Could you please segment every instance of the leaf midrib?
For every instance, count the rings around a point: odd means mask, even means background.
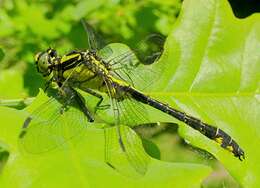
[[[209,28],[208,36],[206,38],[206,42],[202,53],[200,58],[201,58],[200,64],[197,71],[195,75],[193,75],[193,80],[190,85],[189,90],[190,91],[192,91],[193,88],[196,83],[197,77],[199,76],[201,69],[203,65],[204,62],[205,64],[205,58],[206,60],[207,56],[209,49],[209,48],[212,43],[214,34],[213,36],[213,34],[216,26],[217,12],[218,1],[216,1],[216,5],[214,7],[214,14],[212,14],[211,23],[210,27]]]

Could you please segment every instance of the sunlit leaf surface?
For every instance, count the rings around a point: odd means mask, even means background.
[[[184,0],[181,13],[167,39],[164,54],[157,64],[152,65],[151,69],[155,71],[165,67],[159,78],[143,91],[153,97],[203,120],[224,130],[232,136],[245,151],[246,160],[241,162],[230,153],[197,132],[192,130],[174,119],[155,110],[148,108],[150,121],[165,121],[176,122],[181,125],[179,132],[188,142],[213,154],[225,167],[236,180],[244,187],[259,187],[260,166],[258,160],[260,156],[258,149],[260,138],[259,125],[260,119],[260,52],[260,15],[256,14],[244,19],[235,18],[228,3],[224,0]],[[111,157],[118,157],[117,165],[123,164],[122,169],[126,169],[127,173],[122,175],[105,163],[104,158],[105,135],[103,129],[97,129],[104,124],[96,124],[86,129],[84,133],[57,149],[40,155],[23,154],[18,147],[18,137],[22,124],[31,112],[46,100],[46,96],[40,93],[33,104],[23,111],[0,107],[0,140],[10,154],[0,176],[0,187],[105,187],[169,187],[200,187],[200,182],[210,173],[210,168],[200,164],[162,162],[151,158],[145,153],[140,153],[150,159],[146,174],[142,177],[135,178],[125,176],[133,171],[117,145],[111,149],[116,151]],[[78,33],[82,33],[78,26],[67,24],[72,20],[85,15],[80,2],[76,7],[69,6],[61,10],[55,16],[51,13],[47,14],[52,20],[40,14],[39,9],[45,14],[49,10],[38,4],[31,6],[20,0],[15,10],[17,17],[11,21],[7,11],[0,12],[0,16],[4,21],[0,23],[1,37],[6,38],[11,35],[16,36],[19,42],[7,41],[8,47],[4,47],[5,55],[5,66],[10,66],[17,62],[28,62],[27,70],[22,66],[17,69],[11,69],[0,72],[0,92],[1,99],[19,98],[30,95],[35,95],[39,87],[36,83],[40,81],[32,64],[34,49],[42,48],[54,43],[56,39],[68,32],[74,26],[69,36],[73,42],[70,44],[60,45],[61,51],[68,51],[75,43],[84,48],[83,39],[78,37]],[[128,20],[128,24],[115,22],[121,27],[111,26],[109,21],[102,29],[106,31],[111,31],[107,28],[118,28],[118,32],[133,43],[133,33],[128,26],[138,27],[143,31],[155,23],[140,26],[144,17],[136,12],[135,19],[131,19],[131,14],[121,14],[127,12],[117,7],[112,6],[111,10]],[[168,17],[155,22],[166,35],[170,29]],[[138,151],[143,152],[139,138],[131,131],[126,128],[127,134],[135,139],[133,143],[137,144]],[[157,20],[151,12],[152,7],[146,9],[146,16]],[[102,5],[96,4],[88,7],[91,11]],[[4,7],[10,11],[13,6],[11,2]],[[111,15],[104,12],[106,20],[111,20]],[[19,70],[26,70],[23,75]],[[115,44],[115,48],[123,47]],[[12,46],[20,46],[16,50]],[[143,74],[145,79],[150,76]],[[128,6],[130,10],[135,6]],[[113,117],[110,113],[110,122]],[[112,134],[116,131],[111,128]],[[92,17],[98,16],[92,13]],[[0,170],[2,164],[0,160]]]
[[[245,150],[246,160],[242,162],[232,156],[233,155],[219,147],[218,145],[182,124],[181,125],[180,134],[191,143],[212,153],[217,159],[221,161],[235,179],[239,181],[244,187],[258,187],[259,183],[258,178],[260,173],[259,169],[258,161],[260,154],[257,149],[260,141],[259,123],[260,119],[260,107],[259,103],[260,89],[260,55],[259,51],[260,47],[260,15],[256,14],[244,19],[239,19],[235,18],[228,3],[224,0],[190,1],[184,1],[183,10],[172,32],[168,38],[165,52],[159,63],[166,64],[167,68],[159,84],[154,84],[154,91],[150,94],[177,108],[203,120],[203,121],[221,128],[231,135],[241,146]]]

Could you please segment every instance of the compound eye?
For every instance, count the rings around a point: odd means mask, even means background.
[[[48,49],[48,51],[47,51],[50,57],[57,57],[57,51],[53,49]]]

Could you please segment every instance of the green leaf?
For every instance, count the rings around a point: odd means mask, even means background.
[[[0,107],[0,119],[1,117],[0,138],[10,147],[10,157],[0,177],[0,187],[37,187],[41,186],[48,187],[100,187],[104,187],[104,185],[108,187],[156,187],[160,186],[165,187],[188,187],[192,184],[195,187],[199,187],[202,180],[210,171],[209,167],[197,164],[179,163],[171,163],[159,161],[151,158],[147,172],[144,177],[134,178],[122,175],[104,163],[104,131],[93,127],[87,128],[83,135],[77,137],[61,147],[59,149],[37,155],[23,153],[18,146],[17,141],[21,126],[28,115],[28,111],[32,111],[48,99],[41,91],[33,103],[25,111],[20,111],[8,108]],[[117,153],[116,157],[118,164],[126,165],[122,155],[118,148],[113,148],[113,154]],[[186,178],[187,174],[192,174],[188,181],[182,181]],[[110,130],[116,133],[114,127]],[[112,142],[118,142],[117,138]],[[133,134],[131,131],[127,134]],[[139,142],[139,146],[135,147],[141,147]],[[127,136],[134,137],[129,135]]]
[[[260,141],[260,133],[259,129],[260,115],[260,107],[259,103],[260,95],[260,55],[259,51],[260,47],[260,15],[256,14],[244,19],[239,19],[235,18],[227,1],[223,0],[197,0],[199,1],[185,0],[182,11],[176,23],[172,33],[169,36],[165,46],[165,52],[156,66],[164,65],[166,68],[161,79],[153,85],[153,90],[149,91],[151,95],[171,105],[172,107],[177,108],[225,131],[232,136],[245,152],[246,159],[242,163],[229,152],[223,149],[214,142],[208,139],[180,122],[180,133],[187,141],[196,146],[207,150],[220,160],[233,177],[246,187],[260,187],[258,179],[260,175],[260,169],[258,163],[260,157],[260,153],[258,149]]]
[[[259,15],[256,14],[246,19],[240,20],[234,17],[227,2],[223,0],[201,0],[195,1],[185,0],[181,15],[167,41],[164,54],[157,66],[164,64],[165,70],[160,81],[156,82],[149,92],[153,96],[166,102],[172,106],[178,108],[226,131],[238,142],[245,151],[247,160],[240,162],[229,153],[197,132],[192,130],[181,124],[180,132],[187,141],[214,154],[240,183],[246,187],[259,187],[258,179],[259,171],[258,160],[260,156],[258,150],[259,136],[258,125],[260,118],[259,101],[260,97],[259,92],[260,66],[259,59]],[[10,181],[14,187],[64,186],[97,187],[109,186],[118,187],[126,186],[175,187],[188,187],[192,184],[197,187],[200,180],[208,173],[208,169],[200,165],[164,163],[152,159],[147,176],[136,181],[122,176],[104,164],[103,155],[104,136],[103,131],[94,129],[87,130],[88,137],[84,139],[77,145],[61,151],[53,152],[39,156],[24,156],[17,150],[17,137],[21,126],[28,113],[6,108],[0,108],[1,124],[0,138],[8,144],[11,152],[8,163],[0,177],[0,187],[10,187]],[[31,34],[39,35],[44,38],[53,39],[60,36],[62,32],[67,33],[70,27],[56,18],[50,25],[44,29],[35,26],[41,24],[47,26],[50,20],[37,12],[41,6],[26,6],[26,11],[20,11],[17,17],[22,15],[29,19],[16,18],[12,21],[14,26],[10,27],[10,22],[2,22],[9,27],[3,27],[4,36],[19,30],[21,41],[36,40]],[[21,85],[23,81],[19,79],[4,79],[1,72],[1,97],[16,98],[22,90]],[[122,27],[114,27],[113,22],[106,22],[111,24],[106,33],[110,33],[114,29],[121,32],[129,33],[125,23]],[[29,22],[32,14],[40,16],[37,22]],[[156,110],[152,117],[162,120],[162,118]],[[114,18],[126,21],[124,16],[118,16]],[[37,41],[37,44],[47,44],[45,40]],[[85,15],[81,10],[75,17]],[[124,15],[125,11],[118,11],[118,15]],[[39,99],[35,106],[45,100]],[[169,117],[164,120],[176,121]],[[50,10],[50,18],[55,11]],[[45,33],[46,28],[52,30]],[[18,48],[25,49],[20,44]],[[73,13],[71,9],[66,11]],[[12,19],[8,17],[7,21]]]
[[[4,51],[0,48],[0,61],[2,61],[2,59],[3,59],[5,55]]]

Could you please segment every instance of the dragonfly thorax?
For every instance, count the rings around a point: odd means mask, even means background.
[[[89,70],[96,74],[108,74],[110,69],[109,65],[101,58],[95,53],[97,52],[87,50],[86,52],[81,52],[82,56],[83,61],[84,59],[85,64]]]

